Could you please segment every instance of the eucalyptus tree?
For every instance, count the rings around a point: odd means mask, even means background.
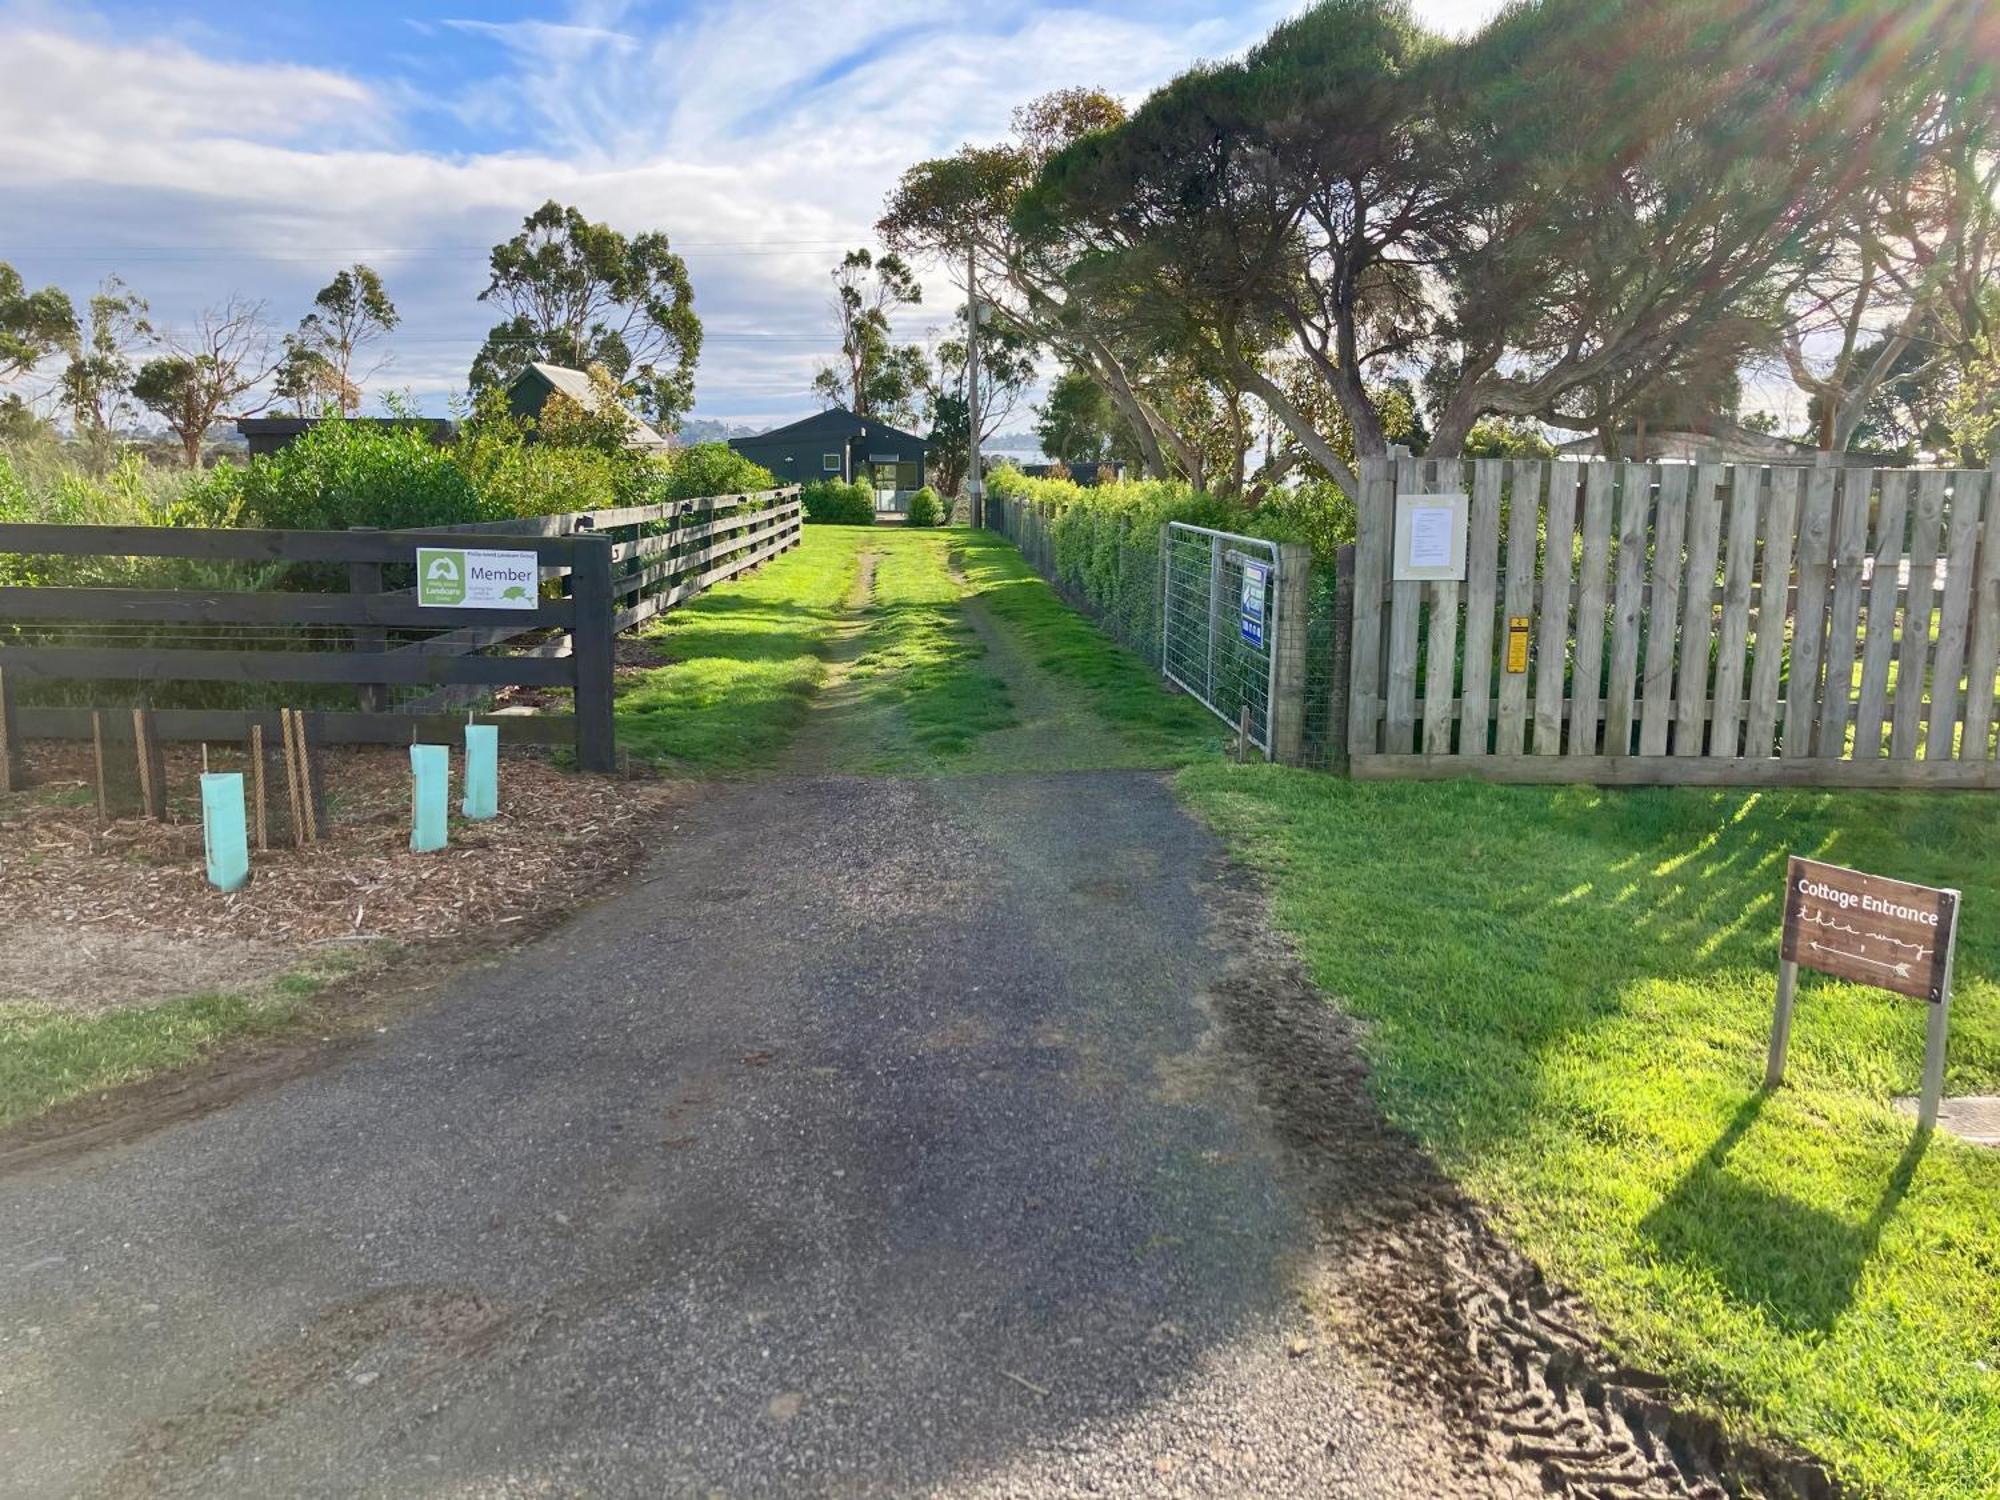
[[[80,329],[57,385],[77,437],[98,461],[107,460],[116,441],[115,434],[131,411],[135,354],[155,339],[147,303],[116,276],[107,277],[88,303],[86,325]]]
[[[31,371],[46,358],[73,343],[77,335],[77,318],[69,296],[54,285],[31,291],[18,271],[10,264],[0,260],[0,383],[10,382]]]
[[[876,256],[864,247],[849,251],[833,269],[834,307],[839,345],[838,361],[821,367],[812,381],[814,390],[828,405],[845,405],[858,416],[907,423],[914,420],[927,380],[927,357],[920,346],[894,343],[892,320],[897,309],[922,303],[922,288],[910,267],[894,252]]]
[[[303,317],[296,332],[287,337],[277,383],[279,397],[292,400],[302,414],[318,405],[331,404],[348,416],[360,410],[361,382],[378,372],[384,362],[378,358],[361,367],[370,347],[396,329],[401,319],[380,275],[372,267],[358,262],[342,269],[315,295],[314,310]]]
[[[489,286],[479,296],[503,309],[508,316],[490,331],[472,366],[470,381],[475,393],[507,385],[529,362],[542,361],[585,370],[600,366],[615,380],[622,398],[662,431],[672,430],[691,407],[703,333],[687,268],[663,231],[648,231],[629,237],[603,223],[591,223],[580,210],[550,200],[525,218],[521,232],[491,250]]]
[[[969,364],[965,309],[959,309],[952,334],[936,344],[929,383],[926,416],[931,426],[929,460],[942,493],[959,494],[969,468],[971,404],[967,387]],[[1035,347],[1015,324],[992,322],[982,310],[978,367],[979,383],[977,405],[982,445],[1004,430],[1036,378]]]
[[[967,146],[951,156],[919,162],[904,173],[877,227],[885,242],[900,251],[942,264],[964,285],[968,272],[976,280],[983,313],[995,330],[1010,329],[1099,382],[1131,431],[1146,469],[1159,477],[1202,470],[1200,445],[1177,427],[1159,401],[1158,372],[1147,369],[1151,351],[1127,344],[1126,329],[1111,307],[1093,298],[1108,287],[1085,287],[1074,274],[1081,248],[1048,231],[1024,236],[1015,219],[1022,198],[1051,157],[1073,143],[1117,126],[1124,118],[1123,106],[1102,91],[1078,88],[1046,94],[1015,110],[1010,138],[990,146]]]
[[[1911,448],[1920,440],[1944,441],[1934,411],[1926,420],[1899,399],[1928,393],[1957,379],[1987,328],[1986,309],[2000,269],[2000,44],[2000,9],[1969,6],[1907,9],[1895,34],[1904,65],[1875,79],[1882,114],[1898,127],[1886,143],[1890,170],[1875,173],[1836,223],[1835,231],[1793,299],[1780,344],[1783,368],[1810,401],[1817,446],[1841,452],[1863,437],[1880,443],[1889,434]]]
[[[163,335],[164,352],[144,362],[133,377],[132,394],[139,403],[156,413],[182,443],[184,464],[191,469],[201,467],[201,442],[211,426],[226,416],[251,416],[271,404],[263,388],[275,370],[274,342],[262,303],[232,296],[217,306],[203,311],[187,328]]]

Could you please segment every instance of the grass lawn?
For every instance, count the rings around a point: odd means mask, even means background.
[[[876,770],[921,769],[964,753],[983,735],[1016,723],[1009,685],[984,664],[985,649],[959,607],[963,589],[949,570],[945,536],[934,530],[884,529],[874,548],[878,556],[859,654],[844,673],[856,691],[847,707],[861,720],[847,738],[862,732],[878,740],[867,755]]]
[[[302,1018],[308,1002],[336,973],[330,970],[284,976],[253,994],[202,994],[154,1005],[97,1014],[75,1014],[38,1004],[0,1004],[0,1129],[38,1114],[59,1104],[194,1062],[222,1043],[282,1032]]]
[[[808,764],[831,771],[920,775],[1134,766],[1172,767],[1220,749],[1227,731],[1190,701],[1164,691],[1152,669],[1065,606],[1003,539],[963,529],[806,526],[800,547],[741,582],[725,585],[670,614],[647,634],[675,659],[624,678],[617,703],[620,747],[688,772],[724,774],[770,767],[814,714]],[[862,598],[855,593],[863,553],[874,555],[872,586]]]
[[[1811,1447],[1862,1493],[1928,1497],[2000,1495],[2000,1156],[1939,1135],[1920,1151],[1891,1096],[1914,1091],[1921,1069],[1923,1006],[1802,974],[1787,1087],[1759,1094],[1775,984],[1781,878],[1789,851],[1964,891],[1947,1087],[1956,1094],[2000,1088],[2000,804],[1977,794],[1507,788],[1468,783],[1355,783],[1307,772],[1208,764],[1181,772],[1183,795],[1273,877],[1276,910],[1325,989],[1362,1020],[1377,1097],[1552,1273],[1587,1293],[1623,1353],[1743,1421]]]

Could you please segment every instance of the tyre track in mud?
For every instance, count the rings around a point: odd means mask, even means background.
[[[1620,1362],[1598,1336],[1582,1303],[1509,1243],[1415,1143],[1385,1120],[1366,1089],[1367,1068],[1351,1023],[1320,994],[1289,942],[1274,931],[1258,877],[1234,864],[1214,873],[1217,939],[1233,959],[1211,991],[1211,1002],[1252,1077],[1271,1126],[1290,1149],[1327,1240],[1328,1261],[1314,1291],[1337,1338],[1422,1399],[1440,1405],[1470,1467],[1533,1464],[1547,1491],[1595,1500],[1713,1500],[1742,1495],[1835,1500],[1844,1492],[1822,1464],[1808,1456],[1733,1436],[1715,1418],[1676,1398],[1666,1380]]]

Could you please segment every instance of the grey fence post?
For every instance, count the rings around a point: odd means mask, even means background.
[[[1303,762],[1307,660],[1307,621],[1311,590],[1311,549],[1301,543],[1278,544],[1276,635],[1272,644],[1274,668],[1268,726],[1272,759],[1282,765],[1297,766]]]
[[[1353,659],[1355,544],[1345,544],[1336,549],[1330,673],[1328,688],[1327,749],[1329,770],[1343,775],[1349,772],[1350,699]]]
[[[383,568],[379,561],[351,561],[348,566],[348,591],[354,595],[379,595],[383,590]],[[380,653],[386,648],[387,632],[382,627],[362,625],[354,628],[352,636],[356,652]],[[387,707],[387,686],[380,683],[364,683],[357,687],[358,706],[363,712],[383,712]],[[379,528],[353,525],[349,531],[361,533],[375,533]]]
[[[575,747],[579,768],[588,772],[610,772],[616,768],[615,727],[613,714],[614,656],[613,603],[611,584],[611,541],[606,537],[579,535],[573,539],[571,590],[574,612],[571,639],[575,676]]]

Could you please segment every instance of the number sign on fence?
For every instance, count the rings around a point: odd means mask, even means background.
[[[1403,459],[1364,462],[1356,555],[1348,738],[1357,776],[1477,775],[1499,780],[2000,786],[1993,739],[2000,658],[2000,476],[1993,472],[1709,464]],[[1465,580],[1399,577],[1398,496],[1462,491],[1469,497]]]

